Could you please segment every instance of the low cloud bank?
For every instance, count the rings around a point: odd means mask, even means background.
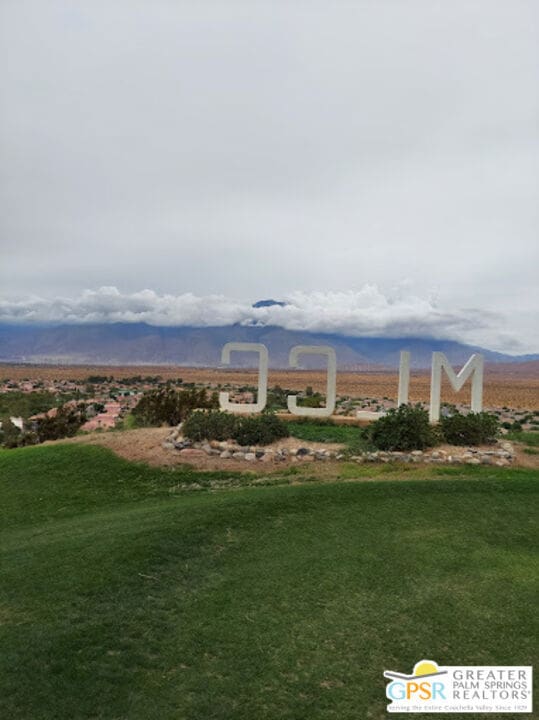
[[[220,295],[196,296],[190,293],[179,295],[160,295],[148,289],[133,293],[123,293],[114,287],[103,287],[96,290],[86,290],[79,297],[46,299],[36,296],[15,301],[0,299],[0,322],[19,323],[127,323],[142,322],[159,326],[223,326],[237,323],[244,324],[274,325],[293,330],[344,334],[349,336],[412,337],[426,336],[472,342],[484,342],[499,323],[498,315],[479,309],[450,309],[438,307],[435,300],[397,293],[394,297],[385,295],[374,285],[366,285],[358,291],[336,292],[296,292],[279,299],[285,303],[259,307]]]

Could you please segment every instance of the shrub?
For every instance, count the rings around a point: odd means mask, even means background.
[[[18,446],[21,435],[20,429],[11,421],[10,417],[4,417],[1,422],[0,435],[0,443],[7,448],[14,448]]]
[[[191,388],[186,390],[176,390],[170,387],[163,387],[146,392],[132,412],[139,426],[158,426],[164,423],[171,425],[176,425],[186,419],[189,414],[196,408],[214,408],[218,406],[217,394],[208,395],[206,389]]]
[[[287,408],[287,396],[293,392],[282,388],[278,385],[276,385],[272,388],[268,389],[267,398],[266,410],[269,411],[285,409]]]
[[[132,413],[128,413],[125,417],[116,424],[116,428],[127,430],[135,429],[137,426],[137,422],[135,418]]]
[[[379,450],[391,451],[396,450],[401,451],[422,450],[435,444],[435,435],[429,423],[428,413],[419,406],[402,405],[397,408],[390,409],[386,415],[380,418],[370,425],[366,433],[371,443]]]
[[[72,407],[65,405],[59,408],[54,416],[46,416],[36,421],[35,426],[35,433],[40,443],[41,441],[61,439],[67,437],[73,437],[86,420],[85,408],[84,404],[80,404],[76,407]]]
[[[312,393],[303,397],[299,396],[297,402],[299,407],[315,408],[319,408],[323,406],[324,401],[324,397],[320,393],[316,392],[317,393]]]
[[[273,414],[267,413],[257,416],[242,417],[219,411],[199,412],[193,412],[185,422],[183,428],[184,435],[193,441],[210,440],[222,440],[233,439],[241,445],[266,445],[277,439],[288,436],[288,425]]]
[[[470,413],[466,415],[457,412],[449,417],[442,418],[440,422],[440,427],[443,438],[446,442],[455,445],[475,445],[486,444],[495,442],[499,427],[499,423],[497,417],[486,412],[476,413]]]
[[[224,412],[213,410],[208,411],[198,411],[192,412],[183,425],[183,432],[185,436],[194,441],[209,440],[217,440],[221,441],[233,438],[238,418],[235,415]]]
[[[269,413],[265,413],[259,416],[245,417],[239,417],[233,438],[241,445],[266,445],[280,438],[288,437],[289,433],[287,424],[275,415]]]

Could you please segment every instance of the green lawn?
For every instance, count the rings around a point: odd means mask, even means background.
[[[302,421],[292,421],[288,422],[288,428],[291,435],[299,439],[311,442],[330,443],[341,443],[346,445],[349,451],[358,453],[367,448],[367,443],[362,436],[361,428],[349,425],[341,425],[334,423],[329,420],[325,422],[319,420],[315,421],[307,420]]]
[[[536,472],[492,467],[403,470],[403,479],[206,490],[233,476],[153,469],[128,463],[97,446],[58,445],[0,452],[0,482],[2,522],[0,604],[0,719],[190,719],[301,720],[386,718],[383,669],[409,670],[424,656],[441,664],[534,664],[537,582]],[[343,475],[374,474],[372,468],[346,466]],[[253,483],[252,474],[239,482]]]

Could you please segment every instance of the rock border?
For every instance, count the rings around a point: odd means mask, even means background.
[[[208,456],[218,457],[224,460],[230,459],[264,463],[289,461],[294,462],[306,462],[336,460],[348,460],[359,464],[367,462],[387,463],[391,462],[460,465],[494,465],[500,467],[510,466],[516,457],[512,443],[502,440],[498,441],[492,450],[480,450],[470,447],[455,448],[455,452],[438,449],[423,451],[417,450],[409,452],[383,451],[365,452],[350,456],[346,452],[327,450],[322,447],[316,448],[300,447],[296,449],[280,448],[269,448],[254,446],[241,446],[233,441],[210,441],[194,442],[182,436],[180,423],[161,444],[164,449],[177,451],[179,455],[185,459]]]

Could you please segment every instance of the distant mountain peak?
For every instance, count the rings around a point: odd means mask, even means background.
[[[273,299],[263,299],[253,303],[252,308],[261,308],[265,307],[278,306],[283,307],[287,305],[287,303],[282,301],[277,301]]]

